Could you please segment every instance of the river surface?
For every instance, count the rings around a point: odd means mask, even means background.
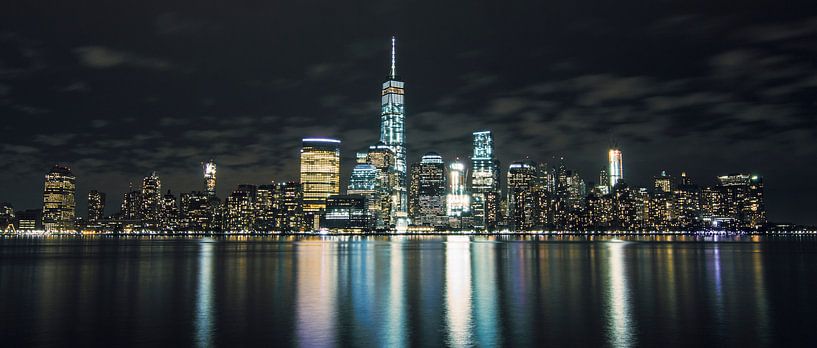
[[[0,238],[0,345],[7,347],[46,346],[106,347],[117,346],[350,346],[373,347],[429,346],[816,346],[817,340],[817,242],[814,238],[712,237],[605,237],[597,238],[558,236],[498,237],[457,236],[398,237],[69,238]]]

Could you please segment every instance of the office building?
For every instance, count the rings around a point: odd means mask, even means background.
[[[311,221],[310,226],[314,229],[318,229],[319,217],[326,206],[326,199],[332,195],[340,194],[340,141],[334,139],[312,138],[303,139],[300,160],[300,180],[303,187],[303,210]]]
[[[327,200],[327,205],[325,213],[322,218],[321,227],[333,232],[365,232],[371,230],[370,217],[366,204],[365,198],[360,195],[332,195]]]
[[[473,215],[474,227],[477,230],[495,230],[498,222],[499,218],[495,203],[489,202],[495,200],[500,194],[500,163],[494,156],[494,143],[491,131],[479,131],[473,133],[473,153],[471,159],[471,210]]]
[[[104,212],[106,200],[106,194],[96,190],[92,190],[88,192],[87,209],[87,215],[88,221],[93,223],[102,220],[104,217]]]
[[[609,150],[608,156],[609,166],[609,171],[610,187],[614,188],[618,182],[624,180],[623,167],[622,151],[618,148],[614,148]]]
[[[204,178],[204,191],[207,196],[212,198],[216,196],[216,165],[212,158],[210,160],[203,164]]]
[[[410,204],[409,215],[414,225],[430,226],[440,228],[447,226],[446,193],[447,195],[445,165],[441,156],[435,152],[429,152],[422,156],[421,161],[412,165],[411,170],[411,181],[409,199]]]
[[[43,201],[42,220],[45,230],[51,232],[75,232],[75,185],[76,178],[68,167],[60,165],[55,165],[45,176],[43,196]]]

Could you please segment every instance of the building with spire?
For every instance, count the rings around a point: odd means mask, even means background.
[[[381,99],[381,120],[380,141],[390,148],[395,155],[395,170],[397,178],[394,188],[397,199],[394,215],[398,219],[406,217],[408,208],[407,198],[407,167],[405,133],[404,90],[404,82],[399,80],[396,70],[396,37],[392,37],[391,66],[387,80],[382,84]]]

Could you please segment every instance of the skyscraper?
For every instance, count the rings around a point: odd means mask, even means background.
[[[176,196],[169,190],[162,196],[160,212],[159,229],[163,231],[174,231],[178,229],[179,225],[179,208]]]
[[[395,153],[395,170],[397,174],[397,181],[393,189],[397,194],[397,202],[394,216],[405,216],[407,212],[407,168],[404,123],[405,119],[404,106],[404,82],[399,81],[396,71],[396,38],[392,36],[391,67],[387,80],[382,84],[381,99],[381,123],[380,140]]]
[[[378,179],[379,171],[374,165],[367,163],[360,163],[355,166],[352,172],[347,190],[348,195],[359,195],[363,197],[372,222],[374,221],[379,213],[378,190]]]
[[[256,191],[255,210],[255,231],[268,232],[276,230],[275,222],[276,206],[275,196],[276,186],[273,184],[264,184],[258,186]]]
[[[307,138],[303,140],[300,158],[300,179],[303,186],[303,211],[311,215],[313,220],[308,222],[310,227],[319,228],[317,217],[326,206],[326,199],[331,195],[340,194],[340,141],[335,139]]]
[[[297,232],[302,230],[304,225],[303,202],[303,195],[302,184],[297,182],[283,182],[276,184],[274,200],[275,204],[275,224],[278,231],[283,232]]]
[[[243,184],[237,187],[226,199],[226,231],[231,232],[246,232],[255,230],[256,206],[257,187],[255,185]]]
[[[409,200],[410,204],[410,216],[414,224],[428,226],[442,227],[447,223],[446,213],[446,183],[445,166],[441,156],[435,152],[430,152],[421,157],[421,162],[411,165],[411,180]]]
[[[622,154],[621,150],[617,148],[609,149],[609,156],[608,154],[609,164],[609,168],[610,189],[614,188],[616,184],[620,181],[624,179],[623,172]]]
[[[537,197],[534,191],[535,182],[537,178],[537,169],[536,164],[531,161],[520,161],[510,164],[507,176],[508,204],[508,210],[507,217],[510,228],[515,231],[521,231],[530,230],[533,226],[537,224]]]
[[[141,208],[141,218],[143,219],[144,227],[148,229],[157,229],[161,218],[162,196],[160,180],[155,171],[149,176],[145,177],[143,181],[141,199],[142,197]]]
[[[91,190],[88,194],[87,211],[88,209],[88,220],[91,222],[96,222],[102,219],[104,215],[104,211],[106,198],[105,194],[100,192],[96,190]]]
[[[216,196],[216,164],[211,158],[208,162],[204,163],[203,167],[204,173],[205,194],[211,198]]]
[[[55,165],[45,176],[43,199],[43,211],[42,219],[45,230],[51,232],[73,232],[75,229],[75,182],[76,178],[68,167],[60,165]]]
[[[659,176],[654,177],[654,188],[655,192],[672,192],[676,186],[675,183],[674,178],[666,173],[666,171],[662,171]]]
[[[494,150],[492,133],[489,131],[479,131],[473,133],[473,154],[471,160],[472,164],[471,181],[471,209],[473,216],[475,229],[480,230],[495,229],[498,218],[498,209],[491,209],[494,205],[488,202],[499,197],[500,185],[500,176],[499,161],[494,158]]]
[[[366,158],[367,163],[374,165],[378,170],[377,189],[377,203],[379,211],[375,225],[379,229],[384,229],[389,228],[395,224],[395,216],[399,206],[399,191],[394,190],[398,185],[398,174],[395,168],[395,152],[381,141],[376,144],[369,147]]]
[[[134,189],[132,184],[129,184],[128,191],[123,194],[123,199],[121,204],[120,217],[126,220],[137,220],[141,218],[142,194],[140,190]]]
[[[465,164],[457,159],[449,165],[449,192],[447,196],[447,215],[450,217],[460,217],[464,214],[470,212],[470,197],[468,194],[466,186],[466,177],[467,177]]]
[[[723,196],[724,209],[727,216],[733,219],[738,223],[740,227],[755,229],[759,228],[766,224],[766,215],[763,180],[760,176],[747,174],[731,174],[719,176],[718,178]]]

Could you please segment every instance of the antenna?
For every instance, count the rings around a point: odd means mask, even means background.
[[[391,59],[390,78],[395,80],[396,76],[396,36],[392,36],[392,40]]]

